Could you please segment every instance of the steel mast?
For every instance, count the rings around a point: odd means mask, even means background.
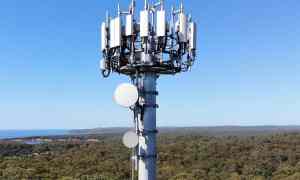
[[[139,169],[138,176],[140,180],[152,180],[156,179],[156,160],[157,156],[156,145],[156,135],[157,131],[156,126],[156,109],[158,106],[156,103],[156,97],[157,93],[156,88],[156,83],[157,75],[154,73],[143,73],[138,81],[138,88],[141,93],[141,99],[143,102],[143,106],[136,110],[137,118],[137,131],[139,138],[139,143],[137,148],[138,168]]]
[[[157,80],[160,75],[173,75],[182,72],[188,71],[194,63],[196,56],[196,23],[192,21],[191,16],[188,17],[184,12],[183,4],[181,3],[180,8],[176,11],[172,6],[172,11],[170,14],[170,23],[167,19],[166,12],[164,8],[164,1],[162,0],[154,4],[150,4],[145,0],[143,9],[139,13],[139,22],[135,19],[136,5],[135,0],[132,0],[128,10],[123,12],[118,4],[117,16],[112,18],[107,13],[106,19],[101,26],[101,50],[103,58],[100,63],[102,75],[107,78],[113,72],[129,76],[132,82],[136,87],[138,91],[138,99],[136,103],[129,108],[133,111],[134,117],[135,129],[138,136],[138,144],[135,149],[135,168],[138,172],[138,180],[156,180],[156,161],[157,157],[156,138],[157,133],[156,120],[156,111],[158,107],[156,100],[158,94],[157,87]]]

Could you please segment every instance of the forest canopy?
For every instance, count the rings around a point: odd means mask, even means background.
[[[274,135],[265,135],[244,137],[232,136],[217,137],[200,135],[196,133],[184,134],[166,133],[159,136],[158,141],[158,180],[165,180],[255,180],[295,180],[300,179],[300,134],[296,133],[286,133]],[[47,180],[60,179],[58,180],[92,179],[123,180],[130,179],[130,165],[129,161],[130,151],[122,145],[120,135],[109,136],[95,135],[99,142],[55,142],[32,145],[14,142],[0,142],[0,179],[7,180],[31,179],[36,180]]]

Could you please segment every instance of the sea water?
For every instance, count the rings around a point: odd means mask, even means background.
[[[20,138],[36,136],[46,136],[63,135],[67,135],[69,131],[67,130],[0,130],[0,139],[16,138]]]

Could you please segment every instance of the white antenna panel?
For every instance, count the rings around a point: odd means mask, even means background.
[[[138,144],[138,136],[135,132],[131,131],[129,131],[125,133],[122,139],[124,145],[128,148],[133,148],[137,146]]]
[[[119,85],[115,91],[114,96],[114,98],[115,102],[121,106],[126,107],[130,107],[134,105],[138,100],[139,97],[137,87],[131,84],[126,83],[122,83],[124,84]]]
[[[130,13],[130,15],[127,15],[126,18],[126,28],[125,32],[126,36],[130,36],[133,35],[133,17]]]
[[[179,21],[176,21],[175,24],[175,32],[179,32]]]
[[[141,11],[140,14],[140,36],[143,37],[147,37],[149,34],[149,11],[145,10],[146,11]]]
[[[159,10],[161,11],[157,11],[157,32],[156,32],[158,37],[162,37],[165,36],[166,30],[166,24],[165,11],[163,10]]]
[[[101,26],[101,51],[105,50],[107,45],[107,38],[106,40],[107,36],[106,25],[104,21]]]
[[[115,21],[114,25],[115,23],[114,27],[115,25],[114,29],[115,27],[115,35],[114,39],[115,43],[114,45],[116,45],[113,47],[121,46],[121,19],[122,18],[118,17],[116,19],[115,17],[114,23]]]
[[[110,22],[110,47],[117,47],[121,45],[121,21],[120,17],[119,17],[112,19]]]
[[[189,24],[189,40],[190,50],[192,50],[196,49],[197,35],[197,30],[196,23],[192,22]]]
[[[115,47],[115,22],[113,18],[110,22],[110,47]]]
[[[185,14],[184,13],[180,13],[179,16],[179,34],[180,42],[187,42],[187,19]]]

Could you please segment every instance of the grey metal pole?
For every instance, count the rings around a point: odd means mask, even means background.
[[[138,150],[138,180],[156,180],[156,159],[157,155],[156,140],[156,132],[157,134],[156,125],[156,107],[157,109],[156,100],[156,85],[157,75],[154,73],[145,73],[141,75],[138,81],[138,84],[141,95],[142,106],[138,120],[139,141]]]

